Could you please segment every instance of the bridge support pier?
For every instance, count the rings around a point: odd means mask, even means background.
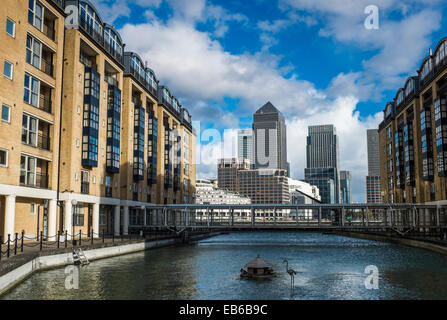
[[[321,205],[318,209],[318,225],[320,228],[322,221],[322,209]]]
[[[342,207],[341,212],[341,224],[340,222],[341,227],[344,227],[345,225],[345,207]]]

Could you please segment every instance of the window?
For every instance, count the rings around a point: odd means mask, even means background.
[[[107,216],[104,206],[101,206],[99,216],[99,225],[102,226],[106,226],[107,224]]]
[[[27,37],[26,48],[26,61],[30,64],[39,69],[41,68],[42,45],[41,43],[32,37],[32,36],[28,35]]]
[[[39,108],[39,103],[40,85],[40,81],[33,77],[27,74],[25,74],[24,89],[24,101],[29,104]]]
[[[84,209],[82,205],[76,205],[74,206],[73,207],[73,225],[74,227],[79,226],[81,227],[84,226]]]
[[[15,22],[10,19],[11,18],[7,18],[6,23],[6,31],[11,37],[15,38]]]
[[[42,31],[43,29],[43,23],[44,9],[43,7],[38,1],[34,0],[29,0],[29,1],[28,22],[34,26],[39,30]]]
[[[20,184],[28,186],[35,186],[36,184],[36,170],[37,160],[36,158],[22,155],[21,157],[20,168]]]
[[[1,115],[1,120],[5,122],[10,122],[10,115],[11,117],[10,110],[11,108],[8,106],[3,104],[2,106]]]
[[[37,135],[38,123],[38,119],[32,117],[25,114],[24,114],[22,118],[22,142],[29,145],[36,146],[37,146]]]
[[[4,76],[9,79],[12,80],[13,78],[13,64],[5,60],[4,63]]]
[[[390,125],[387,129],[387,138],[390,139],[391,139],[392,135],[392,130]]]
[[[8,167],[8,151],[3,149],[0,149],[0,167]]]

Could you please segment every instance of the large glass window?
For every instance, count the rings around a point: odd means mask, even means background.
[[[44,7],[36,0],[29,0],[29,4],[28,19],[29,23],[33,25],[38,29],[41,31],[43,30],[43,25]]]
[[[435,65],[438,66],[438,65],[443,63],[446,55],[445,48],[445,42],[443,42],[438,49],[437,53],[436,51],[435,61]]]
[[[421,79],[424,80],[430,73],[431,75],[432,67],[432,59],[430,58],[424,63],[421,74]]]
[[[27,74],[25,74],[24,93],[24,101],[27,103],[39,108],[39,103],[40,85],[40,81],[33,77]]]
[[[83,165],[90,166],[97,166],[98,156],[98,141],[99,119],[99,101],[100,75],[94,69],[86,67],[85,70],[84,95],[83,129],[83,146],[82,153]]]
[[[36,169],[37,159],[33,157],[23,155],[21,156],[20,169],[20,183],[23,185],[31,186],[35,186],[36,184]]]
[[[116,86],[109,85],[108,104],[107,132],[107,171],[111,173],[118,173],[120,166],[120,122],[121,100],[121,92]]]
[[[38,123],[38,119],[32,117],[28,115],[24,114],[22,118],[22,142],[29,145],[36,146],[37,146]]]
[[[41,68],[42,45],[42,44],[34,38],[28,34],[27,38],[26,49],[26,61],[30,64],[31,64],[37,68]]]
[[[73,207],[73,225],[74,227],[78,226],[80,227],[84,226],[84,208],[82,204],[80,206],[79,204],[74,206]]]

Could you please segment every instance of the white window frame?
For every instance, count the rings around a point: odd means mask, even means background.
[[[22,117],[22,131],[26,131],[26,135],[27,137],[26,142],[22,141],[24,143],[32,146],[37,147],[38,141],[38,137],[39,119],[31,116],[25,113],[24,113]],[[30,126],[31,120],[35,120],[36,122],[36,132],[32,131]],[[30,138],[31,134],[35,134],[35,143],[31,143],[31,139]],[[23,117],[27,117],[27,122],[26,127],[23,127]]]
[[[33,10],[30,9],[32,8],[27,8],[29,9],[27,10],[33,14],[33,20],[32,25],[42,32],[43,32],[44,22],[44,14],[45,8],[43,4],[36,0],[34,0]],[[36,27],[36,7],[39,6],[40,6],[42,10],[41,13],[41,24],[40,29],[37,25]]]
[[[36,181],[37,163],[38,158],[33,157],[23,154],[20,156],[25,158],[25,169],[23,169],[20,165],[20,175],[22,175],[22,172],[25,171],[25,185],[28,186],[34,186],[36,185]],[[28,171],[29,161],[30,159],[34,159],[35,163],[34,170],[34,172],[30,171]],[[28,173],[32,173],[34,177],[34,179],[33,183],[29,183],[28,178]]]
[[[26,73],[25,72],[25,77],[28,76],[30,80],[29,83],[29,87],[25,87],[25,83],[24,86],[24,90],[28,90],[29,92],[29,101],[27,101],[24,99],[25,102],[36,107],[36,108],[40,108],[40,97],[41,81],[30,74]],[[38,85],[37,84],[38,89],[37,93],[32,91],[32,86],[33,80],[36,80]],[[32,104],[32,100],[31,98],[33,93],[36,93],[37,95],[37,105]]]
[[[1,148],[0,147],[0,151],[2,151],[6,153],[6,163],[4,164],[0,163],[0,167],[2,167],[7,168],[8,166],[9,154],[9,150]]]
[[[28,48],[28,46],[26,46],[26,60],[28,55],[28,51],[30,51],[30,57],[31,61],[27,61],[27,63],[28,63],[39,69],[41,69],[42,63],[42,52],[43,44],[34,37],[28,33],[27,38],[31,38],[31,48]],[[35,48],[36,44],[40,46],[38,56],[35,51]],[[37,56],[38,58],[38,65],[34,65],[34,57]],[[28,45],[28,40],[27,43]]]
[[[16,22],[10,18],[8,16],[6,19],[6,33],[10,36],[15,39],[16,35]],[[9,33],[7,28],[8,22],[9,20],[12,23],[13,27],[13,34],[11,34]]]
[[[4,77],[10,80],[13,80],[14,68],[14,64],[8,61],[9,60],[4,60],[3,73]],[[11,72],[10,76],[7,76],[5,73],[5,65],[8,64],[11,66]]]
[[[1,121],[8,123],[12,122],[11,121],[11,107],[9,105],[3,104],[2,105],[1,115],[2,117],[3,112],[3,108],[7,108],[8,110],[8,119],[6,120],[4,120],[1,116]]]

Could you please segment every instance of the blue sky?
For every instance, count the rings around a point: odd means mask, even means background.
[[[286,115],[288,130],[288,155],[293,178],[303,179],[305,163],[305,140],[308,125],[323,124],[335,124],[339,135],[341,168],[352,172],[353,183],[353,201],[365,202],[365,177],[367,173],[366,148],[366,129],[375,128],[382,119],[382,109],[410,75],[415,75],[423,59],[438,42],[447,35],[446,8],[442,1],[432,0],[331,0],[245,0],[90,0],[101,12],[103,20],[116,26],[126,43],[126,50],[138,52],[156,73],[161,83],[168,85],[171,90],[190,111],[194,120],[199,121],[201,130],[215,128],[215,134],[226,132],[228,137],[234,137],[237,128],[250,128],[253,112],[269,100]],[[234,139],[226,139],[224,144],[219,142],[199,141],[198,178],[212,178],[216,176],[216,158],[231,155],[234,150]],[[379,10],[379,30],[365,29],[365,8],[373,3]],[[198,140],[203,138],[199,131]]]

